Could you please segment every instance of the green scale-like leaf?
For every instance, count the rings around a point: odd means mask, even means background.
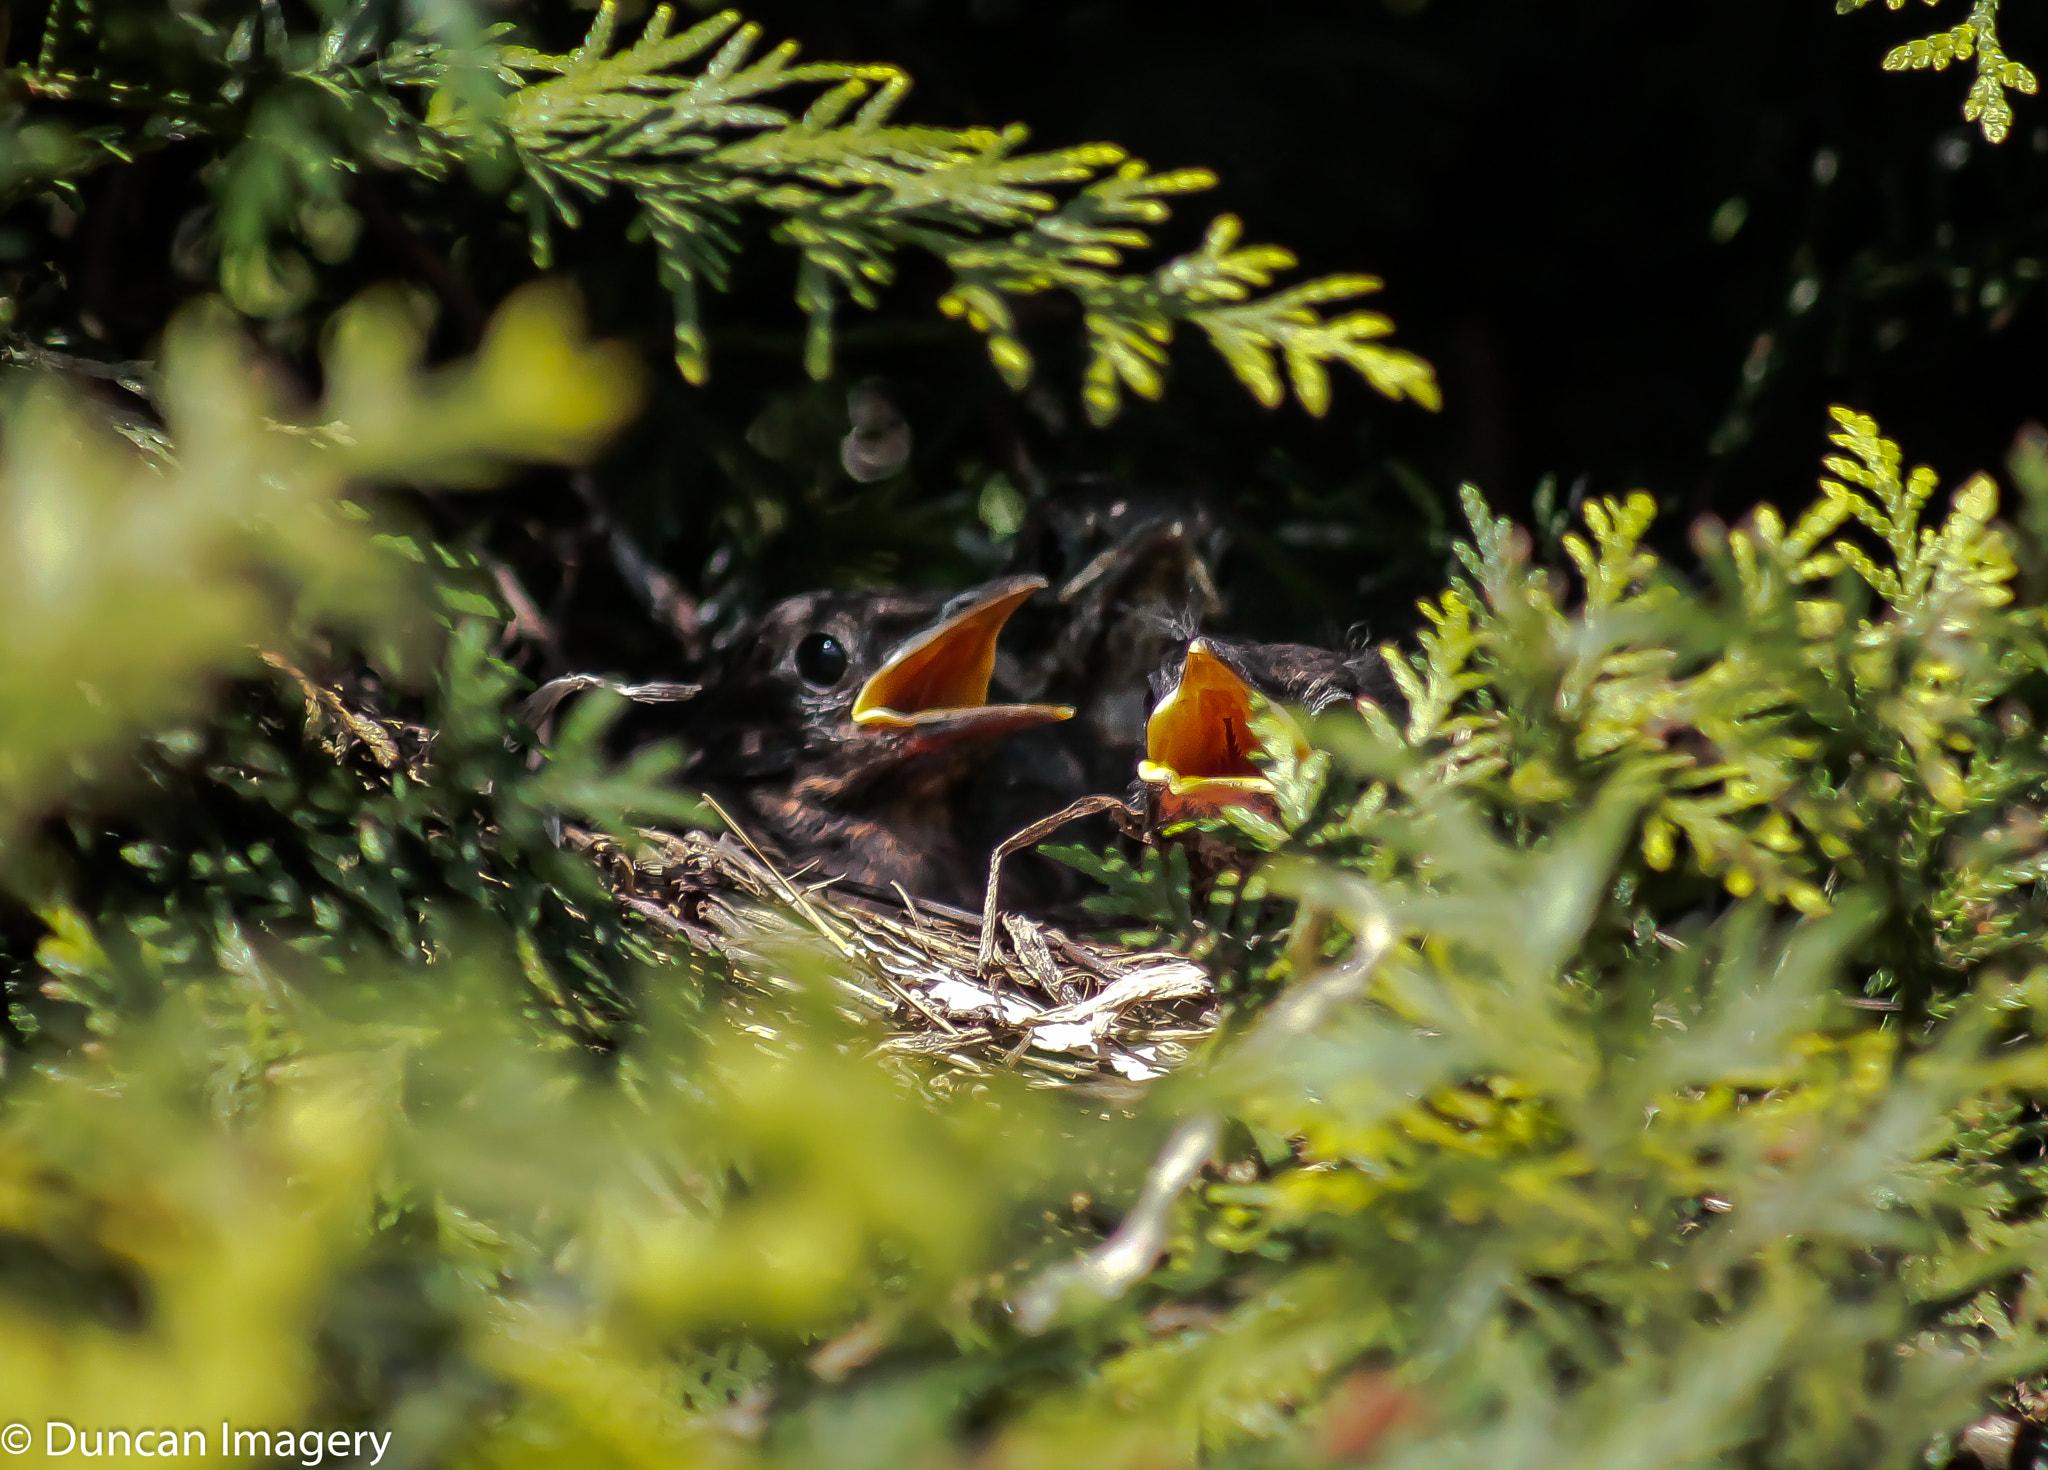
[[[632,198],[673,310],[675,363],[692,383],[710,371],[700,288],[725,289],[752,219],[799,255],[795,297],[809,324],[804,360],[814,377],[830,374],[837,305],[877,306],[905,249],[938,256],[955,278],[939,305],[986,336],[992,364],[1016,388],[1034,369],[1011,308],[1014,299],[1060,291],[1078,301],[1087,335],[1082,398],[1094,421],[1114,417],[1126,392],[1158,398],[1171,345],[1183,324],[1202,332],[1261,403],[1277,407],[1290,393],[1315,415],[1330,407],[1329,367],[1349,367],[1379,393],[1437,407],[1440,393],[1427,362],[1384,341],[1393,324],[1377,312],[1326,312],[1379,288],[1372,276],[1335,275],[1261,295],[1296,258],[1278,246],[1241,246],[1237,219],[1217,217],[1197,249],[1143,274],[1126,264],[1172,216],[1167,198],[1213,187],[1215,175],[1193,167],[1156,174],[1111,143],[1027,152],[1024,127],[952,129],[894,122],[910,78],[889,64],[798,63],[794,42],[762,50],[762,29],[727,11],[675,32],[675,7],[659,5],[629,42],[615,0],[605,0],[581,47],[559,55],[511,42],[509,24],[403,38],[377,52],[375,18],[360,0],[312,38],[292,34],[281,8],[199,48],[219,71],[214,98],[122,87],[101,80],[90,7],[62,0],[48,14],[41,66],[26,75],[31,91],[159,113],[134,134],[108,134],[109,156],[160,143],[165,117],[253,102],[244,125],[226,110],[208,126],[239,138],[217,179],[223,281],[236,305],[255,315],[284,316],[306,305],[318,283],[305,252],[327,261],[345,255],[358,224],[343,184],[361,159],[439,179],[465,159],[481,179],[517,166],[509,201],[524,214],[534,263],[552,265],[554,230],[583,228],[587,204],[618,193]],[[61,184],[100,161],[79,136],[46,160],[30,148],[22,181]],[[422,116],[401,99],[427,91]]]
[[[1998,35],[1999,0],[1973,0],[1967,18],[1954,27],[1895,47],[1883,60],[1885,70],[1945,70],[1950,65],[1975,59],[1978,69],[1962,108],[1964,119],[1978,124],[1987,142],[2000,143],[2009,135],[2014,117],[2007,91],[2031,95],[2038,91],[2038,80],[2027,67],[2007,57]],[[1837,10],[1844,13],[1861,8],[1869,0],[1837,0]],[[1885,0],[1890,9],[1899,10],[1904,0]]]

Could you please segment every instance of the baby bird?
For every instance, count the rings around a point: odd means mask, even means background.
[[[1152,675],[1153,704],[1144,726],[1144,749],[1130,801],[1107,795],[1085,796],[1008,837],[993,848],[998,864],[1077,819],[1107,814],[1129,838],[1150,845],[1168,841],[1188,854],[1196,887],[1206,890],[1224,871],[1244,869],[1246,855],[1229,839],[1185,825],[1239,805],[1278,815],[1272,786],[1251,756],[1262,744],[1253,728],[1254,694],[1265,697],[1291,729],[1290,708],[1318,715],[1342,703],[1374,702],[1395,716],[1405,712],[1401,697],[1380,655],[1370,652],[1344,654],[1307,645],[1239,642],[1204,636],[1189,641]],[[998,947],[1001,867],[984,890],[979,962],[985,974]],[[1298,728],[1294,729],[1297,755],[1306,756],[1311,748]]]
[[[1019,621],[1020,688],[1068,700],[1078,708],[1075,720],[1057,734],[1083,766],[1090,790],[1121,781],[1143,744],[1148,676],[1204,622],[1223,610],[1215,570],[1227,540],[1206,508],[1193,495],[1143,489],[1117,480],[1084,478],[1060,482],[1035,504],[1018,537],[1016,554],[1023,567],[1050,575],[1057,596],[1032,609]]]
[[[777,603],[742,639],[691,714],[689,736],[697,752],[684,778],[708,792],[783,861],[816,868],[891,899],[899,886],[913,896],[966,906],[977,905],[988,855],[962,836],[958,793],[977,767],[996,758],[989,747],[1006,735],[1070,718],[1066,705],[989,702],[998,635],[1014,611],[1048,584],[1039,576],[1003,578],[942,603],[935,595],[895,593],[811,593]]]
[[[1192,494],[1140,488],[1108,477],[1059,481],[1033,501],[1014,548],[1017,568],[1047,574],[1054,592],[1023,610],[1010,629],[997,680],[1018,698],[1053,700],[1076,707],[1072,721],[1027,732],[1005,747],[1005,760],[986,764],[965,794],[965,811],[976,849],[991,849],[1091,793],[1123,789],[1144,749],[1148,678],[1170,650],[1179,650],[1201,622],[1222,610],[1213,567],[1226,542],[1213,517]],[[1010,861],[1005,881],[1011,903],[1039,917],[1081,923],[1088,884],[1074,870],[1028,849]],[[1067,839],[1100,845],[1111,837],[1112,825],[1099,814],[1089,826],[1068,832]]]
[[[1138,767],[1136,807],[1148,832],[1215,814],[1234,804],[1272,811],[1272,786],[1250,757],[1260,746],[1252,727],[1254,692],[1281,708],[1281,719],[1291,726],[1290,708],[1316,715],[1345,702],[1371,701],[1397,715],[1403,708],[1400,694],[1378,653],[1345,654],[1308,645],[1244,643],[1198,636],[1153,676],[1155,701],[1146,725],[1146,752]],[[1298,753],[1308,754],[1307,740],[1295,731]]]

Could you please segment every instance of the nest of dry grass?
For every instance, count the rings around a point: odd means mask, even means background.
[[[621,904],[657,931],[718,959],[745,993],[758,1031],[770,1038],[793,963],[823,956],[848,1008],[881,1027],[880,1055],[940,1060],[956,1078],[1014,1069],[1036,1085],[1085,1087],[1116,1097],[1180,1065],[1215,1028],[1218,1012],[1214,983],[1202,966],[1174,951],[1136,949],[1070,936],[1054,926],[999,909],[991,885],[990,919],[909,895],[894,905],[837,888],[832,879],[801,870],[785,873],[743,834],[637,829],[631,850],[602,833],[564,826],[562,842],[596,861]],[[338,760],[358,749],[381,769],[414,768],[426,760],[433,732],[372,713],[350,691],[312,678],[275,653],[264,659],[297,685],[306,702],[307,734]],[[623,686],[595,675],[554,679],[521,708],[528,724],[544,725],[565,697],[601,685],[641,702],[671,702],[695,691],[683,685]],[[1078,816],[1120,805],[1111,797],[1091,797],[1009,839],[995,854],[996,863]]]
[[[1012,1068],[1042,1086],[1089,1086],[1116,1093],[1174,1069],[1215,1026],[1217,1011],[1214,983],[1200,965],[1173,951],[1132,949],[1075,937],[1019,914],[997,913],[985,960],[982,917],[908,896],[897,906],[835,889],[831,880],[782,871],[743,839],[729,834],[640,830],[638,850],[629,852],[601,835],[570,829],[564,841],[599,861],[622,905],[665,933],[724,960],[736,982],[764,998],[784,991],[791,953],[805,949],[825,955],[847,1006],[886,1028],[881,1054],[934,1058],[970,1075]]]

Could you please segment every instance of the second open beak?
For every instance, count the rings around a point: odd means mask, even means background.
[[[905,641],[863,685],[851,709],[854,723],[871,728],[915,730],[935,737],[991,736],[1071,718],[1072,707],[1040,704],[989,704],[988,697],[998,636],[1013,612],[1048,583],[1042,577],[1013,577],[991,584],[940,623]]]
[[[1253,701],[1251,687],[1221,659],[1208,639],[1197,639],[1188,647],[1178,685],[1158,703],[1148,721],[1146,758],[1139,764],[1139,778],[1156,791],[1162,821],[1190,820],[1233,805],[1271,807],[1273,787],[1250,758],[1260,742],[1252,727]]]

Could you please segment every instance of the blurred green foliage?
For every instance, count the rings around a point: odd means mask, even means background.
[[[615,418],[631,390],[552,298],[514,303],[479,361],[409,382],[406,316],[366,303],[337,335],[327,403],[286,413],[220,322],[188,322],[164,394],[209,408],[154,451],[37,409],[71,434],[7,436],[9,510],[25,515],[45,475],[71,487],[72,529],[148,475],[182,487],[159,543],[204,546],[229,523],[242,560],[183,594],[227,609],[216,617],[140,619],[104,589],[135,576],[119,534],[48,540],[72,559],[7,666],[6,706],[41,709],[96,766],[61,766],[22,724],[13,882],[39,884],[43,935],[9,980],[18,1015],[0,1149],[0,1417],[30,1422],[389,1426],[406,1464],[1186,1463],[1907,1463],[2047,1362],[2038,1135],[2048,971],[2032,878],[2047,765],[2023,696],[2044,665],[2037,602],[2013,594],[2038,506],[2006,528],[1983,478],[1924,526],[1933,481],[1848,411],[1815,509],[1700,533],[1707,584],[1690,588],[1641,547],[1650,503],[1594,503],[1567,540],[1576,589],[1530,562],[1531,538],[1473,499],[1465,566],[1405,668],[1412,718],[1326,720],[1312,755],[1275,761],[1281,818],[1240,834],[1282,852],[1253,878],[1270,907],[1263,1016],[1247,998],[1198,1062],[1133,1103],[884,1068],[832,1001],[830,956],[792,949],[776,1021],[727,1007],[717,965],[640,933],[545,840],[546,815],[685,816],[647,767],[607,775],[590,714],[535,772],[511,749],[484,619],[445,604],[355,486],[378,473],[478,475],[493,446],[569,454]],[[1092,1291],[1064,1267],[1130,1209],[1159,1138],[1193,1116],[1223,1119],[1212,1170],[1162,1210],[1164,1256]],[[431,734],[321,696],[296,670],[342,625],[433,670]],[[273,696],[186,738],[132,732],[199,716],[208,677],[248,676],[249,588],[267,591]],[[196,783],[212,833],[151,831],[151,791]],[[86,619],[105,619],[91,696],[48,673]],[[134,878],[109,888],[89,851],[117,841]],[[36,832],[20,820],[58,800],[71,815]],[[151,670],[186,670],[175,706]],[[493,370],[508,342],[533,372]]]

